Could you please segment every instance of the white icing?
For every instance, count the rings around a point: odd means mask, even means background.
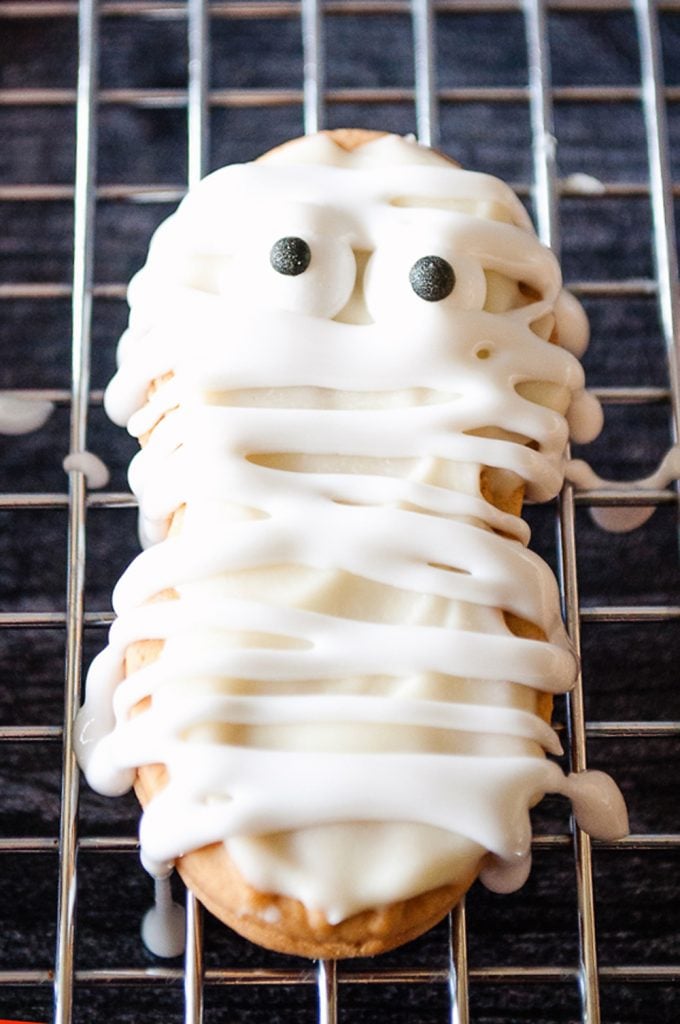
[[[621,792],[611,778],[603,772],[594,770],[588,770],[568,776],[566,791],[572,802],[576,822],[581,829],[605,840],[615,840],[626,834],[628,829],[627,811]]]
[[[140,502],[142,536],[147,546],[116,586],[110,644],[92,665],[78,725],[78,753],[91,785],[105,793],[124,792],[140,764],[165,763],[169,782],[145,810],[140,830],[145,863],[160,874],[184,851],[223,839],[242,874],[257,888],[296,897],[331,920],[465,877],[488,850],[484,875],[496,889],[518,884],[528,868],[529,808],[547,791],[579,796],[581,791],[543,752],[559,752],[557,736],[538,714],[536,691],[560,694],[571,687],[577,668],[560,618],[556,585],[547,567],[527,549],[528,529],[518,517],[494,508],[482,491],[482,468],[495,487],[550,499],[562,485],[568,422],[581,439],[595,434],[601,418],[597,404],[584,398],[582,368],[570,351],[546,341],[554,326],[573,351],[583,350],[588,336],[580,306],[562,292],[558,264],[532,233],[524,207],[501,181],[460,170],[412,143],[387,136],[349,155],[322,136],[280,151],[264,163],[227,168],[204,180],[154,236],[147,265],[130,284],[131,319],[119,348],[119,368],[105,395],[108,413],[146,443],[130,467],[130,483]],[[454,268],[456,287],[443,302],[424,302],[409,288],[408,270],[421,255],[442,255]],[[292,234],[309,240],[311,271],[285,278],[267,264],[273,241]],[[164,641],[159,658],[125,678],[124,650],[143,638]],[[626,831],[606,800],[587,822],[592,831]],[[548,640],[515,637],[503,611],[535,623]],[[153,701],[142,713],[130,713],[147,696]],[[176,598],[146,603],[166,589]]]
[[[612,481],[600,477],[587,462],[580,460],[571,460],[566,467],[566,476],[575,486],[584,491],[600,488],[619,491],[623,494],[631,490],[650,490],[663,489],[673,482],[680,479],[680,445],[674,445],[664,456],[657,470],[647,477],[632,481]],[[597,524],[609,532],[620,533],[633,531],[646,523],[655,511],[655,506],[638,506],[626,507],[615,506],[590,508],[590,515]]]
[[[171,891],[169,877],[155,878],[155,903],[144,916],[141,928],[142,939],[148,950],[156,956],[164,958],[173,958],[184,953],[185,941],[186,915],[183,907],[173,901]]]
[[[17,435],[32,432],[39,429],[46,423],[53,411],[54,406],[51,402],[17,397],[7,393],[0,393],[0,433],[11,435]]]
[[[277,906],[272,904],[260,911],[259,916],[267,923],[274,924],[281,920],[281,913]]]
[[[95,489],[104,487],[108,483],[110,476],[108,468],[98,456],[88,451],[70,452],[63,460],[63,468],[66,473],[73,471],[82,472],[85,476],[89,487]]]
[[[599,178],[583,172],[576,172],[562,179],[562,186],[566,188],[571,192],[576,192],[585,195],[600,195],[606,193],[606,186]]]

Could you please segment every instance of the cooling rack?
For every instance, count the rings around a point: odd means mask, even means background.
[[[676,1020],[680,1006],[680,821],[677,814],[680,612],[677,566],[677,491],[635,487],[576,493],[568,485],[554,508],[529,510],[536,546],[558,569],[565,617],[584,666],[584,681],[560,708],[571,765],[611,767],[630,799],[632,834],[618,843],[591,842],[552,804],[536,816],[535,871],[523,895],[500,899],[474,890],[446,923],[419,942],[374,962],[312,964],[264,953],[214,927],[187,895],[187,951],[183,961],[157,962],[140,948],[139,916],[151,899],[149,883],[136,868],[135,810],[123,800],[111,807],[80,788],[71,745],[84,663],[104,642],[110,586],[133,551],[134,505],[122,479],[130,447],[103,423],[100,390],[111,371],[115,336],[125,321],[125,281],[142,259],[151,229],[203,173],[228,160],[246,159],[291,135],[341,123],[406,130],[479,168],[508,176],[533,210],[541,239],[562,250],[567,283],[589,308],[595,336],[589,369],[613,426],[598,455],[605,470],[650,469],[679,432],[678,277],[673,206],[680,146],[680,3],[645,0],[476,0],[212,0],[17,0],[0,4],[5,76],[0,93],[0,124],[6,150],[0,204],[7,214],[7,276],[0,285],[4,324],[2,386],[25,398],[52,400],[56,411],[41,432],[6,443],[0,459],[1,583],[7,594],[0,612],[2,793],[0,1015],[46,1021],[297,1021],[536,1022]],[[658,506],[650,526],[624,538],[600,535],[587,517],[588,506]],[[78,469],[62,475],[63,455],[90,449],[104,458],[113,472],[111,486],[95,492]],[[165,51],[163,86],[143,72],[155,37]]]

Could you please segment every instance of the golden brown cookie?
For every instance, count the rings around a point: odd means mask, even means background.
[[[461,898],[475,878],[479,866],[473,871],[467,870],[450,884],[399,902],[362,911],[336,924],[330,924],[319,911],[309,911],[299,900],[256,890],[240,875],[222,842],[179,856],[176,866],[185,883],[211,912],[248,939],[280,952],[310,957],[343,958],[378,954],[413,939],[437,923]],[[480,482],[481,493],[486,500],[504,511],[520,515],[523,499],[523,487],[515,487],[510,493],[496,470],[483,469]],[[165,785],[166,774],[164,765],[150,765],[138,769],[135,790],[144,807]],[[153,662],[162,651],[162,641],[140,641],[129,647],[126,654],[126,671],[128,675]],[[327,133],[337,145],[346,150],[354,150],[381,137],[384,133],[353,129],[342,129]],[[514,635],[536,639],[546,639],[537,625],[506,613],[506,622]],[[536,692],[535,710],[549,723],[552,705],[552,697]],[[182,533],[182,507],[172,516],[171,533]],[[170,590],[157,595],[157,600],[173,600],[176,595]],[[296,146],[295,140],[284,146]]]

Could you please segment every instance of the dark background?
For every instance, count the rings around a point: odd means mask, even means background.
[[[77,22],[72,11],[56,16],[9,17],[0,3],[0,189],[11,184],[64,186],[63,199],[17,199],[0,190],[0,388],[70,388],[70,283],[72,254]],[[142,263],[152,229],[170,212],[186,177],[186,21],[170,5],[156,4],[156,17],[130,3],[125,17],[102,10],[95,282],[116,288],[97,292],[93,307],[92,386],[98,392],[113,372],[115,344],[127,318],[122,286]],[[582,294],[594,335],[585,363],[592,387],[669,386],[656,302],[649,193],[643,186],[593,196],[562,196],[560,207],[564,276]],[[639,94],[640,60],[633,14],[604,4],[600,11],[551,10],[549,21],[559,174],[587,173],[614,185],[644,186],[649,174]],[[517,185],[527,201],[532,172],[524,23],[520,10],[461,12],[452,7],[437,17],[438,83],[443,90],[463,89],[462,98],[441,102],[441,148],[471,168],[494,173]],[[218,93],[210,114],[210,168],[253,157],[302,131],[300,21],[294,9],[280,18],[255,1],[250,16],[212,17],[210,83]],[[381,14],[367,2],[325,17],[329,126],[359,126],[414,132],[412,32],[406,5]],[[537,849],[532,877],[520,894],[498,898],[477,885],[467,899],[470,969],[523,965],[573,968],[579,963],[573,856],[569,844]],[[594,863],[600,966],[680,965],[680,846],[649,851],[596,848]],[[663,622],[584,622],[582,641],[589,721],[680,720],[680,619]],[[634,535],[605,535],[583,509],[576,513],[582,605],[680,605],[676,505],[665,505]],[[133,853],[80,852],[75,964],[79,970],[165,966],[146,952],[139,939],[140,915],[151,901],[151,885]],[[66,508],[9,510],[0,506],[0,612],[65,610]],[[57,852],[26,853],[0,852],[0,973],[53,966],[57,899]],[[588,764],[612,771],[627,796],[633,833],[680,833],[680,753],[676,737],[589,738]],[[64,630],[0,628],[0,724],[59,725],[63,715]],[[58,741],[0,743],[0,827],[3,838],[58,835],[61,748]],[[628,480],[653,470],[671,441],[669,403],[607,406],[605,430],[586,455],[601,474]],[[0,493],[66,492],[69,404],[62,401],[43,430],[21,438],[0,438]],[[580,1020],[577,983],[491,984],[472,979],[472,1019],[480,1024],[563,1024]],[[432,1023],[449,1019],[446,984],[340,985],[340,1021]],[[206,1023],[315,1020],[314,985],[206,987]],[[153,983],[129,987],[77,984],[74,1021],[181,1021],[182,983]],[[92,509],[88,515],[87,612],[109,610],[111,587],[137,549],[134,509]],[[625,976],[601,981],[602,1016],[607,1024],[677,1021],[680,995],[671,982],[638,983]],[[205,956],[207,967],[291,967],[307,970],[307,964],[262,952],[208,919]],[[82,787],[80,835],[135,835],[138,810],[132,797],[106,801]],[[106,420],[96,393],[90,411],[88,446],[111,467],[111,491],[126,490],[125,470],[135,444]],[[343,974],[394,967],[447,967],[446,924],[419,941],[374,963],[348,965]],[[0,1015],[45,1021],[52,1015],[50,985],[0,986]],[[680,6],[667,4],[660,16],[667,85],[680,87]],[[554,507],[529,509],[535,548],[555,565]],[[535,813],[537,834],[568,832],[568,811],[563,802],[547,800]],[[165,185],[173,191],[172,203],[114,197],[118,185]],[[680,104],[674,96],[667,109],[674,179],[680,183]],[[623,99],[587,101],[569,91],[573,86],[628,87]],[[123,102],[119,90],[170,90],[164,102]],[[63,295],[41,298],[8,285],[64,285]],[[513,99],[471,98],[465,89],[511,87]],[[84,663],[105,643],[102,628],[86,629]],[[642,282],[619,293],[593,294],[592,282]],[[292,89],[291,102],[267,105],[259,90]],[[392,90],[372,102],[356,102],[352,88]],[[49,101],[20,102],[28,89],[52,89]]]

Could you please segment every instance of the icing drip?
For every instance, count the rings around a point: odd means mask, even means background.
[[[571,799],[577,826],[592,835],[605,840],[614,840],[626,835],[628,831],[628,820],[626,807],[620,791],[611,778],[601,771],[587,770],[561,779],[556,791],[562,793]],[[527,847],[516,851],[515,856],[504,860],[496,855],[487,856],[479,876],[486,887],[496,892],[505,893],[513,891],[525,883],[531,868],[531,850]]]
[[[561,186],[572,194],[576,193],[584,195],[601,195],[606,193],[606,186],[600,179],[584,172],[575,172],[561,180]]]
[[[100,488],[106,486],[110,476],[108,468],[98,456],[88,451],[69,453],[63,460],[63,467],[65,472],[78,471],[85,474],[89,488]]]
[[[577,824],[581,829],[604,840],[614,840],[626,834],[628,830],[628,821],[626,807],[620,791],[611,778],[601,771],[588,770],[579,773],[569,775],[563,790],[571,799]]]
[[[656,471],[648,477],[626,482],[605,480],[594,472],[588,463],[582,460],[571,460],[566,467],[566,477],[581,490],[589,490],[603,488],[619,491],[623,494],[630,490],[650,490],[663,489],[673,482],[680,479],[680,445],[675,445],[667,452]],[[617,533],[630,532],[645,524],[655,511],[655,506],[636,506],[634,507],[598,507],[590,509],[590,515],[597,524],[607,531]]]
[[[142,939],[148,950],[156,956],[164,958],[172,958],[180,955],[184,952],[186,915],[183,907],[173,901],[171,892],[169,876],[156,878],[154,882],[155,894],[155,904],[145,915],[141,927]]]
[[[568,691],[577,669],[559,614],[557,587],[546,565],[526,548],[530,532],[519,517],[490,503],[487,487],[509,495],[521,486],[538,501],[553,497],[562,485],[568,428],[585,441],[600,429],[599,405],[585,396],[578,354],[588,339],[579,304],[563,292],[556,260],[534,237],[522,205],[501,182],[455,168],[411,143],[389,137],[347,155],[321,136],[262,164],[225,168],[204,181],[156,233],[146,266],[130,285],[131,317],[105,401],[109,415],[145,443],[129,468],[145,549],[116,586],[110,644],[91,666],[78,727],[80,760],[93,787],[115,795],[130,786],[138,765],[164,763],[169,781],[143,813],[141,836],[145,864],[161,875],[182,852],[221,840],[251,885],[301,899],[334,922],[364,907],[407,897],[448,882],[490,853],[483,875],[495,889],[519,885],[528,869],[529,809],[546,791],[565,793],[585,808],[585,792],[544,755],[560,751],[559,740],[538,712],[538,694]],[[453,275],[425,301],[409,283],[409,272],[424,257],[445,261]],[[271,249],[282,238],[311,253],[303,271],[277,272]],[[160,656],[125,678],[124,652],[138,640],[162,640]],[[583,813],[595,831],[625,831],[624,819]],[[508,614],[533,625],[527,637],[510,628]],[[547,342],[555,327],[565,347]],[[606,785],[593,779],[590,796]]]
[[[41,428],[47,421],[54,409],[53,403],[49,402],[23,398],[19,398],[7,393],[0,393],[0,433],[15,435],[32,432]]]

